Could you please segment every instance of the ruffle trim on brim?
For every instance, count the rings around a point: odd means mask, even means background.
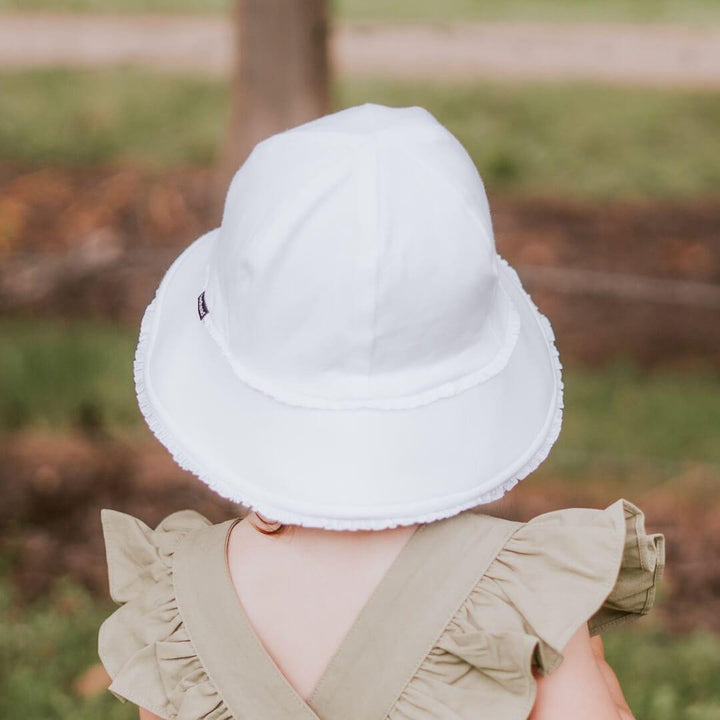
[[[377,530],[418,523],[426,523],[446,518],[473,507],[496,501],[536,469],[547,457],[561,430],[564,404],[563,395],[562,365],[555,342],[555,336],[549,321],[539,310],[528,293],[524,289],[515,269],[503,258],[498,256],[499,260],[514,277],[521,291],[534,311],[545,338],[555,378],[555,403],[538,446],[524,464],[507,479],[492,489],[471,493],[458,493],[458,501],[440,509],[412,514],[412,508],[404,505],[402,516],[393,516],[391,507],[386,510],[388,514],[378,518],[342,518],[294,512],[244,484],[242,489],[231,487],[212,473],[201,460],[195,458],[182,445],[153,401],[151,390],[145,380],[145,362],[149,349],[154,322],[163,283],[158,287],[143,316],[133,364],[133,376],[139,408],[151,431],[166,448],[180,467],[194,474],[211,489],[223,497],[257,511],[280,522],[334,530]]]

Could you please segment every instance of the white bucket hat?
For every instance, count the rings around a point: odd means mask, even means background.
[[[376,529],[436,520],[497,499],[544,461],[559,433],[562,415],[561,367],[550,325],[523,289],[515,271],[496,253],[486,192],[474,164],[458,140],[426,110],[365,104],[286,130],[259,143],[236,174],[228,192],[221,226],[192,242],[169,267],[143,317],[133,371],[140,408],[151,429],[178,462],[221,495],[282,522],[329,529]]]

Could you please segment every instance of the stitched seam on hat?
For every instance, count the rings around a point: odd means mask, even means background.
[[[380,236],[380,216],[382,209],[382,194],[379,187],[379,182],[375,182],[374,187],[375,221],[374,234],[377,242],[373,283],[373,306],[371,328],[371,342],[367,372],[367,387],[369,393],[374,366],[374,359],[377,335],[376,331],[379,277],[381,264],[381,257],[385,255],[386,245],[386,240]],[[373,168],[376,179],[380,180],[379,166],[377,150],[377,141],[373,135],[372,140]]]
[[[399,150],[416,161],[428,172],[437,177],[456,195],[460,198],[462,205],[471,215],[475,215],[472,209],[468,204],[466,191],[453,180],[444,173],[440,173],[429,165],[421,155],[420,153],[410,155],[404,147],[398,146]],[[489,243],[492,248],[495,249],[495,244],[492,227],[488,230],[481,221],[479,224],[483,236]],[[460,145],[464,153],[467,154],[465,148]],[[459,143],[455,137],[451,135],[452,139]],[[482,185],[482,180],[478,173],[478,178]],[[470,163],[475,167],[470,158],[468,158]],[[475,170],[477,174],[477,168]]]
[[[507,364],[517,343],[521,329],[520,316],[511,299],[506,293],[508,302],[511,309],[511,315],[503,345],[490,362],[458,379],[448,381],[428,390],[401,396],[386,397],[375,400],[341,400],[333,398],[312,396],[294,392],[288,392],[286,388],[279,388],[276,384],[257,377],[255,373],[240,365],[230,352],[224,339],[213,323],[206,323],[205,327],[218,346],[226,360],[239,379],[251,387],[281,403],[293,406],[331,410],[356,410],[365,408],[385,410],[404,410],[426,405],[446,397],[452,397],[466,390],[490,379],[502,371]]]

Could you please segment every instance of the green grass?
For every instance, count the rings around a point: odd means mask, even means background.
[[[623,363],[616,363],[600,371],[584,370],[567,371],[566,404],[563,443],[570,451],[600,455],[604,453],[627,457],[644,457],[660,461],[679,462],[690,460],[720,465],[720,375],[688,374],[661,372],[644,374]]]
[[[74,690],[73,681],[86,669],[97,662],[97,631],[101,621],[116,607],[109,602],[99,604],[80,588],[65,581],[59,582],[48,597],[28,607],[18,603],[12,598],[10,584],[5,577],[0,577],[0,718],[21,718],[28,720],[137,720],[137,709],[128,704],[122,704],[106,691],[91,699],[83,699]]]
[[[543,471],[576,479],[590,477],[597,469],[607,481],[627,482],[629,474],[639,488],[646,480],[658,487],[663,481],[689,482],[684,473],[700,465],[717,489],[720,476],[720,375],[707,373],[684,374],[671,372],[640,373],[630,365],[618,362],[600,370],[570,368],[565,370],[566,395],[563,433]],[[132,360],[136,339],[135,333],[127,328],[97,323],[4,319],[0,323],[0,430],[9,431],[32,428],[62,431],[90,424],[125,433],[145,430],[136,403],[132,379]]]
[[[529,481],[538,486],[558,484],[570,491],[597,492],[600,499],[614,493],[632,500],[635,495],[662,490],[668,494],[679,493],[690,502],[720,501],[720,375],[655,371],[648,373],[639,372],[626,362],[615,362],[602,369],[566,369],[564,375],[566,386],[564,415],[562,432],[547,461],[534,473]]]
[[[28,427],[47,428],[71,428],[95,421],[114,427],[138,425],[140,419],[133,395],[132,362],[135,339],[127,330],[104,324],[83,322],[3,320],[0,324],[0,398],[0,427],[6,431]]]
[[[490,187],[519,193],[606,198],[641,196],[646,197],[692,195],[715,192],[720,185],[720,136],[717,132],[717,118],[720,114],[720,93],[686,92],[580,84],[444,83],[383,83],[367,81],[340,87],[339,104],[344,107],[369,100],[392,105],[424,105],[463,142]]]
[[[484,2],[480,0],[446,0],[442,3],[435,0],[336,0],[334,7],[339,18],[354,19],[416,21],[481,21],[504,20],[535,21],[616,21],[635,22],[658,21],[707,22],[720,20],[720,7],[712,0],[499,0],[495,2]]]
[[[161,167],[212,163],[227,120],[227,99],[222,83],[202,79],[170,77],[158,74],[113,69],[93,71],[47,70],[0,74],[0,162],[18,162],[41,166],[78,166],[116,162],[131,163],[147,167]]]
[[[130,703],[122,704],[107,691],[89,699],[81,698],[73,688],[75,679],[97,661],[97,631],[101,622],[117,607],[109,602],[95,602],[85,591],[65,580],[58,582],[53,592],[39,602],[24,607],[12,599],[8,580],[0,574],[0,718],[21,717],[25,720],[136,720],[138,711]],[[698,633],[678,638],[655,629],[649,619],[644,618],[634,627],[607,631],[603,636],[607,658],[617,674],[629,703],[638,720],[717,720],[720,709],[720,686],[717,682],[717,669],[720,665],[720,638],[709,633]]]
[[[603,636],[606,657],[618,676],[626,698],[637,720],[718,720],[720,716],[720,686],[717,682],[717,669],[720,665],[720,638],[714,634],[699,631],[683,637],[674,637],[662,631],[646,630],[626,627],[625,629],[609,630]]]
[[[329,3],[337,19],[391,21],[428,21],[432,22],[502,20],[617,21],[638,22],[653,21],[708,22],[720,20],[720,8],[715,0],[498,0],[492,3],[479,0],[375,0],[333,0]],[[99,13],[118,12],[208,13],[226,12],[232,0],[0,0],[0,10],[44,10]]]
[[[690,197],[716,192],[720,184],[720,133],[716,132],[720,109],[720,94],[707,91],[672,91],[656,89],[636,89],[583,84],[554,84],[389,82],[371,81],[345,82],[334,89],[334,105],[339,108],[371,101],[397,106],[424,105],[466,145],[490,189],[508,192],[602,199],[641,197]],[[152,169],[213,163],[225,135],[228,112],[227,86],[219,81],[117,69],[89,71],[63,70],[0,73],[0,162],[14,162],[36,166],[75,166],[126,162]]]

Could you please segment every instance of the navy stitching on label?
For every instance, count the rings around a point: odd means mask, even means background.
[[[207,315],[209,311],[205,299],[205,290],[197,297],[197,304],[198,312],[200,320],[201,320]]]

